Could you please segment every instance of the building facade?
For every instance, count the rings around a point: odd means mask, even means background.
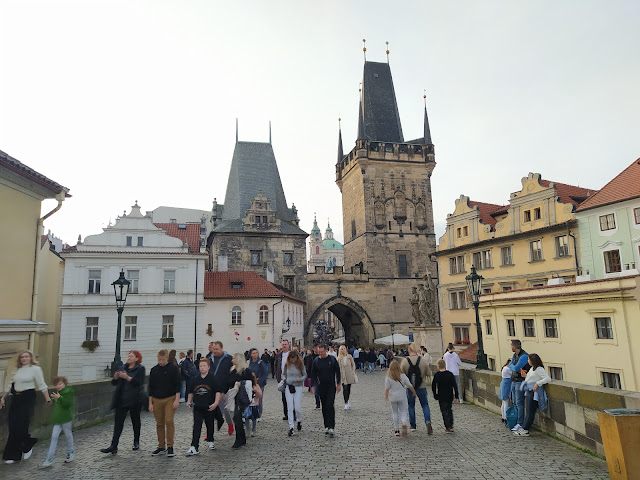
[[[333,231],[328,223],[323,239],[323,237],[317,224],[317,221],[314,216],[314,223],[310,234],[310,238],[308,268],[308,272],[314,272],[316,266],[321,266],[325,267],[326,271],[330,271],[334,266],[344,266],[344,248],[342,244],[334,238]]]
[[[130,283],[129,293],[122,317],[121,358],[125,360],[128,350],[141,351],[146,365],[154,364],[157,351],[162,348],[184,351],[190,348],[206,352],[206,339],[201,331],[203,327],[205,254],[190,250],[185,241],[171,236],[153,224],[150,218],[141,214],[138,204],[132,207],[130,214],[118,218],[115,224],[104,229],[103,233],[89,236],[72,248],[64,250],[62,254],[66,261],[62,307],[62,322],[59,361],[59,373],[68,377],[72,382],[101,379],[109,374],[109,367],[114,358],[116,340],[117,314],[112,284],[123,270]]]
[[[279,347],[283,339],[289,340],[292,345],[303,346],[304,316],[305,302],[253,272],[244,272],[228,271],[226,272],[205,272],[205,294],[204,322],[206,335],[212,341],[221,341],[229,353],[244,352],[252,348],[258,348],[261,353],[266,349],[273,350]]]
[[[456,200],[454,212],[447,217],[446,233],[439,239],[437,256],[440,276],[439,299],[445,343],[471,344],[477,341],[474,309],[469,297],[465,278],[470,272],[470,267],[474,265],[478,273],[484,277],[483,294],[527,288],[543,287],[549,284],[575,282],[580,270],[578,253],[580,238],[575,217],[575,209],[596,191],[542,179],[540,175],[531,173],[521,180],[522,189],[510,195],[508,205],[498,205],[473,201],[463,195]]]

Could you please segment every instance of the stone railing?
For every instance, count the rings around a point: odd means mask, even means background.
[[[574,445],[588,450],[604,457],[604,451],[597,413],[606,409],[623,408],[640,409],[640,393],[559,381],[553,381],[545,387],[549,402],[547,412],[537,412],[535,426],[542,431],[555,436]],[[460,371],[466,400],[482,406],[494,412],[500,413],[501,401],[498,397],[501,375],[493,371],[466,369]]]

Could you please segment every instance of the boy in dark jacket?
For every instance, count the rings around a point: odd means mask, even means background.
[[[445,433],[453,433],[453,418],[452,405],[455,396],[456,402],[460,399],[456,381],[454,376],[450,371],[446,370],[446,362],[442,359],[437,361],[438,372],[434,375],[432,383],[432,391],[435,400],[438,400],[445,427]]]
[[[53,383],[56,389],[50,396],[54,406],[51,417],[51,421],[54,426],[51,439],[50,447],[45,461],[42,466],[47,467],[52,466],[60,432],[64,432],[67,443],[67,455],[65,463],[73,461],[75,454],[74,443],[72,433],[72,423],[74,411],[74,393],[72,388],[65,377],[58,376],[53,379]]]

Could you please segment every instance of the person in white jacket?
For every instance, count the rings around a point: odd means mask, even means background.
[[[532,390],[527,390],[525,394],[526,416],[525,421],[521,428],[513,433],[517,436],[529,436],[529,430],[534,421],[536,412],[538,409],[538,402],[536,393],[540,387],[552,381],[544,367],[543,363],[538,354],[533,353],[528,355],[528,362],[531,367],[527,374],[522,386],[533,385]]]
[[[451,372],[454,376],[458,388],[460,403],[463,403],[464,396],[460,380],[459,369],[462,363],[460,358],[456,352],[455,353],[455,348],[452,343],[449,343],[447,349],[442,358],[445,360],[446,365],[446,369]]]

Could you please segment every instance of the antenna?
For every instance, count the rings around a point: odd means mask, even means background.
[[[389,52],[390,54],[389,47],[389,42],[387,41],[385,42],[386,46],[386,50],[387,62],[389,65]]]
[[[363,38],[363,52],[365,63],[366,61],[366,39]]]

